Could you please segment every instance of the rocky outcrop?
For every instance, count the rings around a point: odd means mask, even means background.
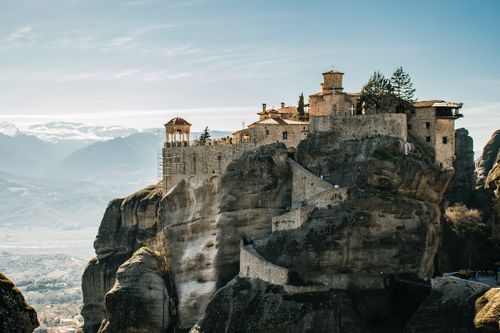
[[[0,332],[19,333],[25,333],[32,332],[39,324],[35,310],[25,302],[25,300],[22,294],[6,276],[0,273]]]
[[[492,189],[488,183],[488,178],[490,173],[498,162],[500,150],[500,130],[496,130],[493,134],[488,142],[485,146],[481,155],[476,161],[476,187],[472,199],[471,206],[480,210],[485,222],[489,224],[493,224],[492,193]]]
[[[162,270],[162,264],[163,258],[160,258],[148,248],[144,247],[135,252],[133,256],[120,266],[116,273],[116,281],[112,289],[106,294],[105,305],[107,312],[106,318],[100,328],[99,333],[132,331],[136,333],[161,333],[166,331],[170,323],[170,316],[169,312],[170,300],[165,279],[165,274]]]
[[[496,161],[494,165],[488,174],[486,181],[485,188],[491,193],[492,215],[492,231],[493,239],[500,245],[500,149],[497,155]]]
[[[287,151],[282,143],[261,147],[244,155],[230,163],[219,182],[207,182],[195,187],[183,180],[165,194],[161,194],[161,187],[149,187],[126,198],[112,201],[106,210],[95,244],[97,257],[90,262],[84,274],[82,285],[84,297],[83,315],[85,319],[85,332],[96,332],[102,320],[106,319],[106,313],[120,310],[117,303],[104,303],[105,296],[114,285],[116,270],[142,246],[161,250],[166,259],[167,271],[173,287],[169,295],[175,305],[170,316],[171,325],[189,329],[203,313],[214,292],[234,277],[239,271],[239,238],[243,234],[250,238],[259,238],[271,231],[271,217],[280,213],[291,203],[291,175],[286,159]],[[114,332],[113,327],[109,326],[108,332]]]
[[[477,299],[475,304],[476,314],[474,319],[474,323],[475,327],[479,329],[480,332],[485,333],[495,333],[500,332],[500,288],[493,288],[488,290],[484,295]]]
[[[115,284],[115,274],[119,267],[139,248],[155,243],[157,236],[156,214],[162,194],[161,187],[151,186],[126,198],[111,201],[104,214],[94,245],[97,256],[89,261],[82,278],[83,306],[81,313],[85,319],[84,330],[88,332],[96,332],[105,318],[105,309],[104,305],[105,295]]]
[[[475,304],[476,299],[482,295],[488,290],[488,286],[482,284],[454,278],[437,278],[432,281],[432,290],[430,295],[422,304],[411,318],[407,324],[404,332],[408,333],[419,332],[445,333],[450,332],[464,333],[475,332],[474,326]]]
[[[455,173],[445,193],[444,197],[450,204],[461,203],[470,204],[471,197],[475,187],[475,170],[473,144],[473,140],[468,131],[464,128],[460,128],[455,131],[455,152],[456,158],[453,164],[455,171]]]
[[[299,162],[313,173],[332,183],[348,189],[348,199],[332,207],[316,208],[300,228],[280,231],[253,241],[256,258],[261,258],[259,267],[248,267],[248,274],[240,273],[246,276],[266,276],[266,267],[283,268],[286,273],[284,286],[274,286],[255,278],[245,279],[237,278],[216,294],[208,307],[205,315],[193,332],[253,332],[284,331],[379,332],[401,332],[406,321],[425,297],[409,299],[407,304],[402,304],[391,297],[393,290],[392,278],[410,274],[410,284],[426,287],[424,279],[432,276],[439,239],[440,203],[444,191],[453,174],[453,170],[442,170],[435,165],[425,147],[409,144],[397,138],[379,137],[362,140],[336,142],[329,133],[316,133],[299,143],[296,155]],[[316,298],[328,302],[320,319],[306,301]],[[320,291],[322,286],[340,286],[344,291]],[[404,315],[392,316],[396,311],[403,311]],[[399,288],[397,295],[411,287]],[[270,275],[266,280],[270,282],[277,280]],[[358,293],[355,297],[350,295],[355,289]],[[251,318],[242,322],[236,318]],[[240,296],[240,289],[247,290]],[[314,296],[307,290],[315,290]],[[290,304],[284,300],[295,300]],[[338,280],[347,281],[340,285]],[[366,300],[369,294],[372,300]]]
[[[84,314],[87,332],[95,332],[103,319],[102,332],[134,331],[135,324],[120,316],[126,307],[121,301],[131,285],[129,281],[142,281],[138,273],[147,268],[148,281],[154,280],[154,296],[147,293],[141,283],[133,302],[141,304],[150,298],[156,308],[154,318],[170,323],[170,328],[189,329],[204,315],[199,327],[204,332],[246,332],[325,331],[326,327],[338,327],[337,331],[365,332],[368,323],[386,333],[387,326],[374,324],[383,318],[392,318],[400,329],[424,298],[419,296],[404,307],[388,285],[383,284],[396,276],[409,274],[418,286],[426,286],[423,280],[433,274],[435,256],[439,241],[439,205],[446,187],[453,174],[453,170],[442,170],[433,163],[433,155],[426,147],[408,143],[396,138],[382,137],[338,142],[328,133],[316,133],[301,142],[296,153],[297,161],[314,175],[347,190],[347,199],[336,204],[317,206],[299,228],[271,233],[271,218],[291,210],[293,179],[287,149],[281,144],[275,144],[248,151],[230,163],[220,179],[195,185],[182,180],[165,194],[157,187],[150,187],[129,197],[111,202],[103,219],[95,245],[97,257],[91,261],[84,275]],[[257,253],[268,262],[287,268],[289,284],[288,288],[274,286],[255,279],[233,279],[239,272],[240,236],[253,244]],[[332,278],[340,275],[356,277],[357,281],[377,280],[378,289],[358,291],[347,286],[344,291],[303,292],[310,286],[329,286]],[[159,286],[160,272],[151,264],[153,255],[144,253],[143,246],[153,249],[164,259],[162,271],[166,291]],[[169,299],[169,314],[164,313],[165,303],[160,302],[159,293]],[[127,313],[146,314],[138,310],[128,309]],[[404,314],[396,316],[390,314],[401,310]],[[368,301],[367,294],[376,301]]]

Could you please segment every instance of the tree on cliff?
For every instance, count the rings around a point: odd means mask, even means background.
[[[305,118],[305,113],[304,96],[302,92],[299,97],[298,105],[296,114],[296,118],[300,120],[304,120]]]
[[[201,145],[205,145],[208,140],[209,140],[211,136],[210,135],[208,126],[206,126],[204,130],[200,136],[199,141],[199,142]]]
[[[386,111],[395,105],[396,100],[390,80],[386,78],[379,71],[375,71],[368,81],[363,87],[361,92],[360,101],[361,103],[365,103],[368,108],[374,108],[378,111]]]
[[[392,75],[390,81],[392,88],[393,93],[399,101],[408,104],[412,104],[416,100],[414,96],[415,94],[415,90],[411,81],[410,75],[404,71],[402,67],[398,67]]]

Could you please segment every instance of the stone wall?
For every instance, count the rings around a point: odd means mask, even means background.
[[[278,216],[272,217],[272,232],[280,231],[285,230],[290,230],[300,228],[307,220],[315,207],[313,206],[304,206],[306,207],[301,207],[293,210],[289,212]]]
[[[193,184],[199,184],[204,181],[211,181],[218,184],[219,177],[224,171],[229,163],[245,151],[256,147],[255,143],[250,143],[230,144],[209,145],[163,148],[163,177],[165,190],[168,190],[177,184],[180,180],[184,179]]]
[[[306,205],[309,199],[318,194],[327,190],[330,190],[334,188],[334,186],[316,175],[310,172],[303,167],[292,159],[287,159],[291,167],[293,176],[292,179],[293,184],[292,197],[292,207],[298,207]]]
[[[436,109],[432,107],[428,108],[418,108],[415,112],[408,115],[408,133],[422,143],[432,146],[436,151],[435,160],[436,164],[441,165],[444,167],[452,167],[455,155],[455,138],[454,119],[442,118],[436,118]]]
[[[308,204],[312,205],[318,208],[329,208],[337,205],[347,199],[347,188],[335,188],[319,193],[308,199]]]
[[[296,147],[300,141],[304,139],[309,132],[309,123],[299,124],[263,124],[255,123],[253,128],[255,137],[254,136],[254,141],[258,146],[262,145],[280,142],[284,143],[287,148]]]
[[[311,117],[330,116],[347,116],[356,113],[357,97],[345,93],[339,92],[334,93],[326,94],[319,94],[311,95],[309,98],[309,113]]]
[[[240,249],[240,269],[239,276],[247,278],[257,278],[269,283],[277,285],[285,285],[288,281],[288,269],[283,267],[278,266],[266,260],[256,252],[252,245],[248,245],[244,246],[243,243]]]
[[[378,136],[384,136],[395,137],[407,141],[407,133],[406,114],[373,114],[375,115],[329,116],[310,117],[310,132],[318,132],[334,130],[339,141],[350,140],[358,140]]]

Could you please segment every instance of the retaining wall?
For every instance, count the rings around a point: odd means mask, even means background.
[[[292,193],[292,206],[293,208],[305,206],[310,198],[320,193],[334,188],[334,186],[306,169],[292,159],[287,159],[292,171],[292,184],[293,188]]]
[[[363,139],[376,136],[384,136],[395,137],[407,141],[407,118],[406,114],[372,114],[374,115],[324,116],[310,117],[310,132],[335,131],[339,141],[350,140]]]
[[[240,269],[239,276],[247,278],[257,278],[269,283],[277,285],[286,285],[288,281],[288,276],[289,270],[269,262],[256,252],[252,245],[242,245],[240,248]]]
[[[293,210],[289,212],[278,216],[272,217],[272,232],[280,231],[285,230],[290,230],[300,228],[307,220],[315,207],[313,206],[304,206],[306,207],[301,207]]]

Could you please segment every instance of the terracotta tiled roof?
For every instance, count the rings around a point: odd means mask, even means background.
[[[440,103],[445,101],[439,100],[428,100],[426,101],[418,101],[413,104],[414,107],[417,108],[431,107],[435,104],[433,103]]]
[[[175,117],[165,124],[165,126],[174,125],[186,125],[191,126],[190,122],[189,124],[185,119],[179,117]]]
[[[301,121],[289,119],[284,119],[280,117],[272,117],[274,118],[270,118],[259,121],[254,123],[249,126],[250,127],[256,124],[275,125],[309,125],[309,122],[305,121]]]
[[[463,103],[448,102],[441,100],[430,100],[426,101],[417,101],[412,105],[416,108],[437,107],[447,107],[458,108],[462,107]]]

